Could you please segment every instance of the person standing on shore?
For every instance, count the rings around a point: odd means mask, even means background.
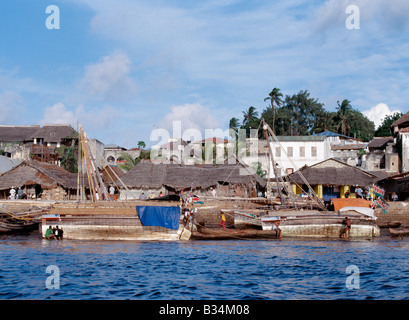
[[[222,221],[221,220],[220,226],[224,227],[222,228],[225,229],[226,229],[225,224],[226,220],[225,215],[222,211],[221,213],[221,217]]]
[[[215,197],[216,197],[216,190],[212,188],[210,188],[212,196]]]
[[[275,222],[272,227],[272,230],[276,232],[276,238],[280,239],[281,237],[281,229],[279,228],[280,222],[279,220]]]
[[[340,233],[340,238],[344,238],[345,239],[346,237],[350,238],[351,220],[347,217],[346,216],[342,222],[342,227]]]
[[[114,199],[115,188],[111,185],[109,189],[110,196],[110,200],[113,201]]]
[[[15,196],[16,192],[13,186],[10,190],[10,198],[11,200],[15,199]]]

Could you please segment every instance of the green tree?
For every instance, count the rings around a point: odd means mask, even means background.
[[[117,166],[121,169],[125,171],[129,171],[130,170],[138,163],[137,158],[135,159],[129,154],[125,152],[121,152],[120,155],[121,160],[125,161]]]
[[[348,136],[349,134],[351,118],[351,114],[352,110],[351,101],[344,99],[341,103],[341,105],[338,100],[337,103],[338,105],[337,110],[337,114],[335,118],[335,120],[337,127],[338,133]]]
[[[238,130],[240,125],[239,124],[239,119],[234,117],[230,119],[229,124],[229,129],[232,129],[237,133]]]
[[[360,139],[364,141],[369,141],[374,137],[375,129],[375,124],[360,112],[358,110],[352,109],[349,116],[349,130],[348,135],[353,137],[357,139]]]
[[[272,126],[272,129],[275,134],[275,117],[276,111],[275,106],[279,108],[282,105],[283,101],[281,98],[283,97],[283,94],[282,94],[280,89],[276,88],[272,88],[274,89],[268,94],[270,95],[263,100],[265,101],[269,100],[271,104],[273,118],[272,121],[273,128]]]
[[[138,145],[137,143],[138,148],[143,149],[147,146],[146,145],[144,141],[138,141]]]
[[[260,119],[258,117],[259,114],[253,106],[250,106],[248,110],[244,111],[243,112],[244,119],[243,120],[243,124],[240,129],[245,129],[246,131],[246,137],[250,137],[250,130],[252,129],[256,129],[258,128],[260,123]]]
[[[375,134],[376,137],[387,137],[392,135],[391,127],[390,126],[397,120],[403,116],[403,114],[399,112],[395,112],[393,115],[389,115],[385,116],[381,125],[376,129]]]
[[[317,133],[328,131],[336,131],[336,127],[334,119],[337,113],[333,112],[324,111],[322,115],[318,117],[317,126],[316,124],[314,132]]]
[[[312,134],[317,126],[318,120],[323,115],[325,111],[322,103],[318,102],[318,99],[312,98],[307,90],[301,90],[299,93],[291,96],[287,95],[282,106],[276,110],[277,117],[272,109],[273,108],[268,108],[263,111],[262,116],[271,127],[275,126],[277,135],[308,135]]]
[[[258,120],[258,112],[257,112],[255,107],[251,106],[248,109],[248,110],[242,112],[243,114],[243,123],[242,121],[243,126],[247,126]]]

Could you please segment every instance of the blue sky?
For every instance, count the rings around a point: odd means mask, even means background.
[[[274,87],[280,88],[284,95],[297,93],[301,90],[307,90],[330,110],[335,110],[337,100],[350,99],[352,105],[377,123],[387,114],[396,111],[407,113],[409,97],[409,0],[347,0],[311,1],[303,0],[263,1],[213,0],[196,2],[192,1],[72,0],[68,1],[34,0],[3,0],[0,4],[0,124],[25,124],[70,123],[75,127],[79,122],[91,137],[96,138],[107,144],[113,143],[129,148],[136,147],[138,140],[144,140],[149,147],[151,131],[155,128],[167,129],[172,136],[173,120],[181,121],[183,131],[194,127],[204,134],[205,129],[227,129],[229,118],[236,117],[242,120],[242,111],[253,105],[260,112],[268,106],[264,99]],[[50,5],[57,5],[60,11],[60,30],[46,29],[46,8]],[[348,29],[346,8],[352,4],[359,8],[360,29]]]

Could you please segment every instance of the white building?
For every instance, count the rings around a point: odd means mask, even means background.
[[[292,173],[296,171],[305,165],[311,166],[312,165],[330,158],[331,156],[331,145],[330,140],[325,136],[315,135],[313,136],[277,136],[279,142],[274,141],[270,141],[271,151],[275,161],[278,173],[282,176]],[[273,167],[271,162],[270,167],[270,178],[275,178]]]

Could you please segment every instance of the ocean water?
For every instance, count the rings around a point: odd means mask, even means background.
[[[259,300],[329,300],[342,299],[365,300],[400,300],[409,298],[409,239],[405,238],[401,240],[391,238],[383,232],[381,237],[371,240],[323,240],[301,239],[205,241],[171,242],[89,241],[76,241],[72,240],[54,241],[41,240],[37,234],[17,236],[0,237],[0,299],[75,300]]]

